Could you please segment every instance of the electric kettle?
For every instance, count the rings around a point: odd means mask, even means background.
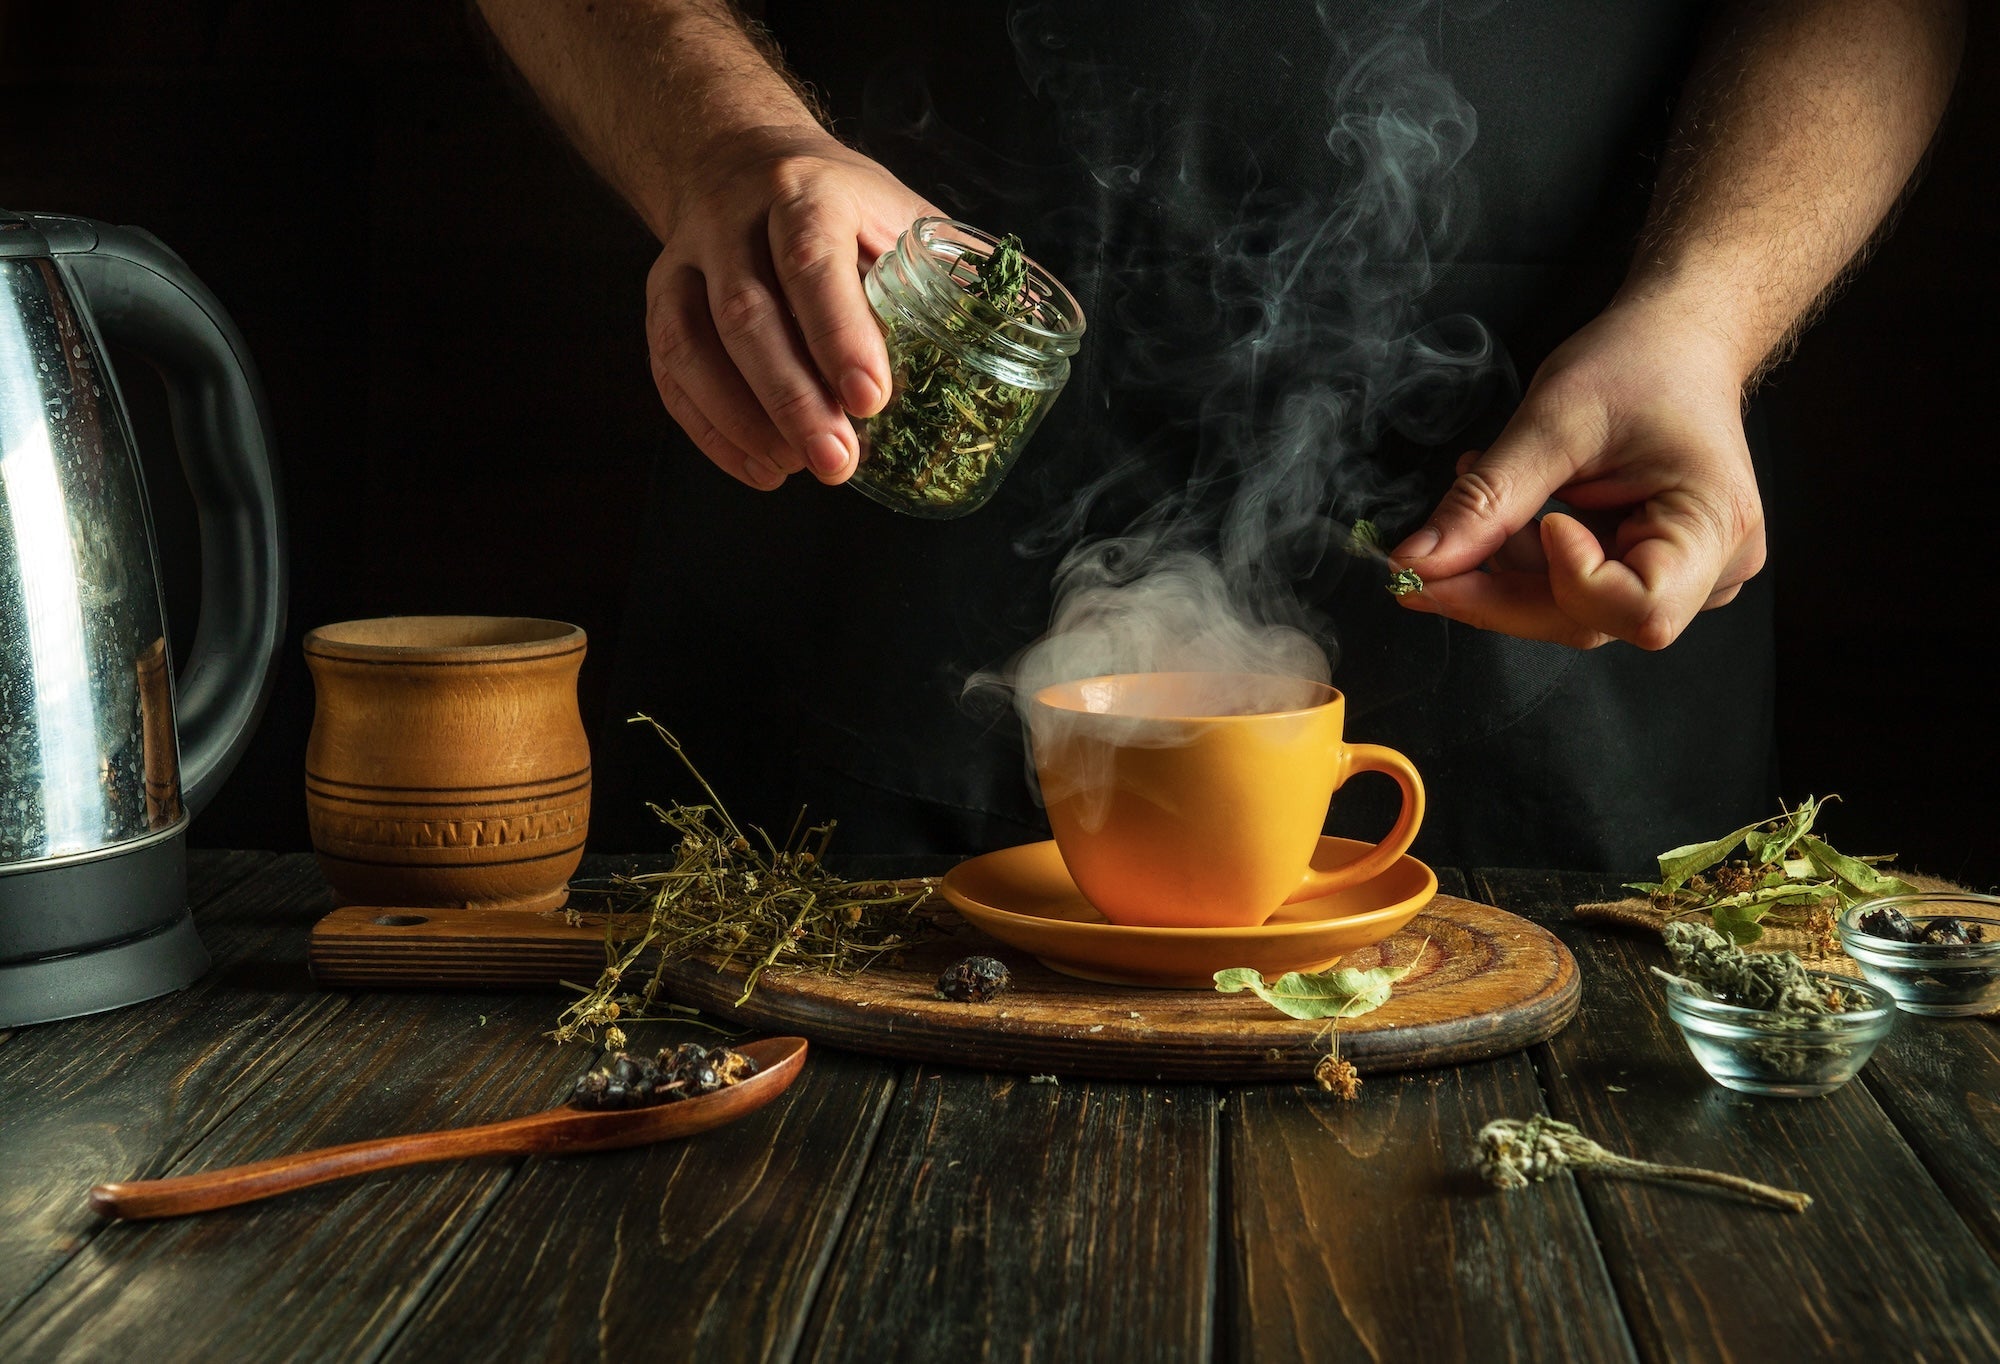
[[[172,991],[198,978],[210,964],[186,906],[185,846],[189,817],[206,803],[246,747],[274,679],[285,614],[285,543],[265,402],[243,340],[215,297],[150,233],[73,217],[0,213],[0,1028],[91,1013]],[[200,518],[202,581],[197,637],[177,679],[170,662],[150,511],[125,409],[104,342],[128,346],[159,370],[168,394],[175,437]]]

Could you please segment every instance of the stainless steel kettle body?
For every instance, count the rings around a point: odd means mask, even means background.
[[[90,1013],[179,988],[209,966],[185,904],[185,836],[190,814],[205,803],[246,745],[269,691],[285,616],[283,525],[264,402],[243,342],[220,305],[171,252],[145,233],[74,218],[0,213],[0,1027]],[[103,347],[107,339],[130,347],[159,369],[169,395],[177,443],[201,519],[203,588],[197,640],[178,680],[171,666],[149,508],[125,410]]]

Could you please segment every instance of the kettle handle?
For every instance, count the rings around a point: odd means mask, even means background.
[[[104,337],[138,351],[159,372],[165,384],[179,456],[198,511],[202,572],[200,611],[193,649],[178,677],[176,705],[184,805],[196,814],[208,803],[247,747],[273,686],[286,617],[286,540],[278,475],[271,456],[270,422],[264,396],[245,342],[218,300],[161,241],[140,229],[94,224],[97,242],[90,250],[61,255]]]

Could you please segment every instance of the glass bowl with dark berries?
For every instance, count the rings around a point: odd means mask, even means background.
[[[1961,892],[1935,892],[1885,897],[1855,905],[1842,916],[1839,928],[1842,949],[1857,963],[1867,980],[1890,993],[1904,1012],[1938,1018],[2000,1012],[2000,897]]]

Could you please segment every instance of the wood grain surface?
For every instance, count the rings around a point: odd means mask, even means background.
[[[1812,1195],[1811,1211],[1796,1216],[1677,1186],[1583,1176],[1578,1182],[1634,1337],[1644,1357],[1677,1361],[1863,1358],[1987,1361],[2000,1358],[2000,1271],[1870,1092],[1869,1074],[1822,1099],[1762,1099],[1721,1088],[1704,1074],[1666,1015],[1650,967],[1664,960],[1661,947],[1639,936],[1578,927],[1564,929],[1593,985],[1576,1024],[1544,1048],[1543,1074],[1552,1112],[1623,1155],[1729,1171]],[[1573,904],[1602,888],[1602,879],[1551,876],[1543,879],[1485,877],[1478,888],[1495,899]],[[1514,1196],[1554,1197],[1546,1184]],[[1902,1017],[1897,1028],[1923,1026],[1923,1020]]]
[[[314,1340],[346,1342],[321,1357],[364,1358],[383,1347],[429,1292],[436,1270],[472,1235],[520,1161],[484,1160],[400,1171],[346,1181],[255,1204],[171,1221],[111,1224],[0,1329],[0,1359],[55,1357],[63,1343],[87,1333],[93,1358],[144,1358],[152,1363],[284,1359]],[[462,995],[438,998],[372,997],[345,1007],[246,1100],[227,1125],[167,1167],[171,1173],[218,1167],[386,1133],[492,1120],[551,1106],[591,1059],[586,1051],[554,1049],[540,1036],[547,1001],[535,998]],[[96,1165],[77,1172],[62,1192],[80,1212],[87,1185],[125,1170]],[[259,1300],[283,1305],[280,1311],[249,1310]]]
[[[1589,1220],[1572,1185],[1547,1197],[1515,1198],[1488,1188],[1469,1168],[1473,1136],[1487,1120],[1543,1112],[1543,1100],[1529,1056],[1518,1053],[1494,1060],[1413,1074],[1370,1077],[1350,1103],[1298,1086],[1268,1085],[1230,1090],[1222,1110],[1227,1178],[1221,1266],[1230,1313],[1220,1337],[1226,1358],[1298,1361],[1518,1359],[1536,1361],[1614,1361],[1634,1357]],[[1454,1291],[1438,1294],[1408,1280],[1413,1263],[1447,1267]],[[1448,871],[1440,878],[1453,890],[1461,878]]]
[[[743,967],[720,969],[694,959],[668,965],[667,997],[761,1032],[798,1033],[817,1042],[887,1056],[1009,1070],[1107,1078],[1236,1081],[1301,1078],[1326,1048],[1323,1023],[1290,1019],[1251,995],[1099,985],[1060,974],[968,928],[848,978],[807,971],[769,971],[742,1004]],[[1459,1063],[1517,1050],[1558,1032],[1574,1012],[1581,987],[1574,960],[1553,935],[1517,915],[1442,894],[1399,934],[1342,961],[1356,967],[1415,964],[1383,1008],[1342,1023],[1342,1053],[1365,1073]],[[457,984],[479,980],[594,979],[604,957],[597,928],[567,926],[559,916],[470,911],[450,914],[347,908],[315,926],[311,956],[317,976],[328,984]],[[1016,988],[992,1003],[973,1005],[937,999],[935,980],[948,964],[973,952],[993,955],[1008,963]]]
[[[923,1066],[901,1085],[870,1169],[818,1297],[800,1357],[820,1361],[939,1361],[977,1358],[1113,1362],[1202,1359],[1211,1344],[1211,1257],[1217,1219],[1217,1098],[1208,1087],[1055,1082]]]
[[[814,1049],[798,1082],[770,1106],[725,1129],[662,1146],[580,1157],[484,1160],[384,1174],[164,1224],[98,1224],[85,1209],[83,1190],[106,1176],[188,1171],[391,1131],[497,1119],[549,1105],[596,1054],[546,1041],[561,1000],[547,993],[316,992],[303,972],[307,933],[329,898],[305,857],[198,854],[196,919],[219,964],[197,987],[111,1014],[15,1031],[0,1054],[0,1360],[17,1361],[567,1359],[1520,1360],[1991,1360],[2000,1299],[1993,1241],[1993,1025],[1904,1018],[1858,1080],[1826,1100],[1757,1099],[1722,1090],[1703,1077],[1650,994],[1651,941],[1569,923],[1568,905],[1608,890],[1605,880],[1524,871],[1480,873],[1475,889],[1568,936],[1584,976],[1583,1014],[1553,1041],[1488,1062],[1369,1077],[1351,1103],[1302,1084],[1214,1085],[1027,1078]],[[1688,1160],[1806,1189],[1818,1201],[1803,1216],[1769,1212],[1709,1193],[1584,1175],[1495,1194],[1470,1174],[1470,1140],[1485,1119],[1548,1110],[1631,1154]],[[649,1024],[632,1030],[635,1047],[713,1033]]]
[[[160,1174],[224,1119],[263,1082],[281,1071],[311,1036],[344,1008],[346,999],[312,991],[295,956],[288,971],[268,966],[310,919],[287,924],[265,912],[274,900],[301,899],[317,891],[317,875],[305,861],[244,853],[214,864],[198,858],[195,884],[208,898],[198,926],[218,967],[194,986],[142,1006],[18,1031],[0,1053],[0,1318],[34,1292],[95,1237],[101,1226],[84,1201],[84,1190],[101,1177]],[[247,978],[289,985],[274,992],[241,989]],[[0,1359],[10,1355],[0,1334]]]
[[[463,1359],[472,1340],[487,1358],[544,1361],[616,1359],[730,1361],[791,1359],[897,1082],[895,1071],[876,1062],[815,1050],[802,1076],[780,1099],[736,1130],[699,1140],[575,1160],[533,1160],[512,1183],[385,1358],[390,1362]],[[649,1025],[633,1030],[633,1045],[650,1049],[671,1041],[714,1039],[694,1029]]]

